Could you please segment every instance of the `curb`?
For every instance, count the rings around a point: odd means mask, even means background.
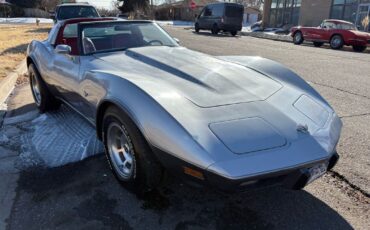
[[[272,40],[276,41],[287,42],[291,43],[292,42],[292,38],[290,36],[284,35],[272,35],[261,32],[243,32],[243,30],[240,34],[244,36],[248,36],[252,37],[265,39]]]
[[[0,128],[2,127],[4,116],[5,118],[6,110],[4,106],[5,102],[14,89],[18,77],[26,73],[27,72],[27,68],[26,59],[25,59],[19,63],[15,70],[8,74],[5,78],[0,81]]]
[[[27,70],[26,59],[24,59],[24,60],[20,62],[14,71],[13,71],[7,75],[4,79],[0,81],[0,105],[4,103],[13,90],[18,77],[24,74],[26,74]]]

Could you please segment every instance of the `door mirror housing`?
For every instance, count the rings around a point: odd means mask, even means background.
[[[57,45],[55,49],[56,53],[60,54],[69,55],[71,52],[71,47],[67,45]]]

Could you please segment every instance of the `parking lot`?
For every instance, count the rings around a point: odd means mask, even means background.
[[[99,144],[94,142],[94,130],[79,116],[64,106],[56,113],[40,115],[36,111],[28,84],[18,85],[7,103],[7,112],[0,135],[1,153],[0,171],[3,182],[0,186],[3,195],[1,217],[10,215],[4,227],[11,229],[353,229],[367,229],[370,224],[370,123],[370,52],[356,53],[346,49],[341,51],[332,50],[328,47],[316,48],[309,44],[296,46],[291,43],[280,42],[243,36],[232,37],[228,35],[213,36],[208,31],[197,34],[188,29],[168,26],[164,28],[185,47],[212,55],[245,55],[265,57],[279,62],[289,67],[301,76],[326,98],[340,116],[344,125],[338,149],[341,158],[334,170],[301,191],[291,191],[280,188],[274,188],[229,195],[206,189],[193,188],[173,178],[168,185],[143,197],[138,197],[118,184],[110,172]],[[81,139],[86,140],[86,146],[81,146]]]

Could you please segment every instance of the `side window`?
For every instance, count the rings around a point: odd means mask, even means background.
[[[205,8],[204,16],[208,17],[211,16],[212,16],[212,10],[210,6],[209,6]]]
[[[213,16],[220,17],[224,16],[223,15],[223,11],[224,7],[222,6],[225,6],[221,4],[217,4],[213,6]]]
[[[77,38],[77,24],[69,24],[65,26],[63,33],[63,38]]]
[[[336,25],[334,23],[330,22],[324,22],[322,27],[328,29],[336,29]]]

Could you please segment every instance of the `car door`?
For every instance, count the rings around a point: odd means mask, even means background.
[[[205,11],[207,7],[203,8],[203,9],[200,14],[197,21],[199,26],[200,29],[201,27],[201,29],[205,28],[205,18],[206,20],[204,13],[205,15]]]
[[[331,32],[332,30],[336,28],[336,26],[334,23],[330,22],[324,21],[319,28],[316,29],[312,35],[312,40],[317,41],[321,41],[326,42],[330,40]]]
[[[78,103],[80,96],[78,91],[78,87],[80,70],[80,56],[77,43],[78,43],[77,34],[77,24],[68,24],[63,28],[62,34],[62,38],[58,40],[53,51],[53,57],[51,61],[52,63],[52,70],[51,68],[52,76],[51,82],[52,81],[60,96],[63,100],[74,107],[78,108]],[[70,48],[70,52],[65,51],[68,46]]]

